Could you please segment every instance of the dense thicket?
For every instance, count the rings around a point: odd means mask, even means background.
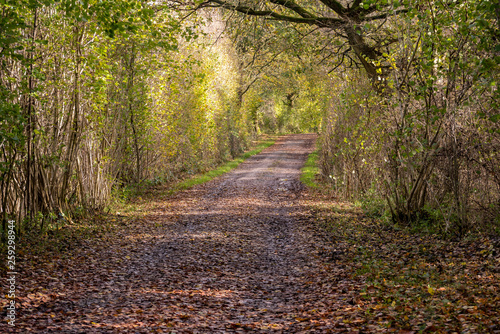
[[[307,75],[325,94],[313,94],[308,97],[310,103],[320,102],[326,106],[320,132],[322,173],[337,194],[350,198],[361,199],[369,214],[380,215],[386,213],[397,223],[428,227],[452,235],[462,235],[468,231],[488,227],[498,231],[500,220],[500,162],[499,95],[498,86],[500,55],[499,2],[484,0],[443,2],[403,1],[288,1],[274,0],[258,2],[209,0],[199,6],[220,7],[247,17],[260,17],[275,27],[274,35],[285,36],[293,30],[309,42],[296,47],[294,54],[311,69]],[[307,84],[300,87],[301,95],[313,91]],[[300,109],[288,103],[294,115],[300,115]],[[280,77],[282,83],[288,83],[287,78]]]
[[[500,143],[498,78],[500,58],[498,20],[494,8],[499,5],[488,1],[470,1],[465,3],[436,3],[417,7],[385,23],[395,41],[389,53],[383,54],[384,62],[391,64],[390,75],[386,78],[387,86],[383,96],[374,93],[360,74],[347,71],[341,84],[322,137],[324,173],[331,176],[333,185],[346,195],[365,198],[365,204],[372,213],[382,213],[380,202],[384,200],[394,221],[405,224],[426,225],[436,230],[454,235],[462,235],[468,231],[488,226],[498,230],[500,221]]]
[[[499,4],[490,0],[440,2],[371,0],[262,1],[189,1],[187,12],[181,2],[101,1],[2,1],[0,21],[0,199],[3,227],[8,219],[15,218],[20,228],[42,227],[66,220],[65,216],[101,209],[109,200],[113,189],[146,181],[161,182],[205,169],[238,154],[254,134],[319,131],[322,176],[336,194],[361,201],[369,214],[389,216],[394,222],[416,226],[426,225],[450,235],[461,235],[475,228],[500,228],[500,125],[498,80],[500,59]]]
[[[203,25],[204,18],[192,16],[181,25],[178,13],[161,7],[151,7],[140,1],[3,1],[0,5],[0,149],[0,206],[4,232],[7,219],[16,219],[18,229],[42,229],[52,224],[63,223],[76,214],[104,208],[114,188],[147,180],[167,181],[183,173],[195,173],[231,157],[243,149],[252,135],[252,126],[242,111],[236,53],[226,38],[219,38],[224,28],[215,22]]]

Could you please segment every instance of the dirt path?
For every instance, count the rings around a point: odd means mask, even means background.
[[[85,243],[73,258],[55,259],[44,268],[34,268],[34,280],[47,282],[40,286],[29,286],[29,279],[21,289],[24,296],[16,330],[20,332],[111,333],[161,333],[220,333],[245,331],[268,332],[325,332],[342,330],[334,312],[350,307],[347,288],[343,288],[343,270],[326,261],[323,255],[328,247],[310,226],[300,204],[302,186],[299,180],[300,169],[314,145],[315,135],[292,135],[281,139],[273,146],[246,161],[235,170],[216,180],[184,192],[159,204],[157,209],[140,222],[124,226],[119,235]]]

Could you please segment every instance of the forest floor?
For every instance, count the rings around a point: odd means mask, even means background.
[[[65,250],[51,254],[26,254],[19,265],[18,288],[19,311],[15,328],[0,322],[0,332],[25,333],[183,333],[288,332],[345,333],[499,332],[499,261],[494,239],[478,240],[451,244],[404,233],[376,223],[348,204],[339,203],[306,189],[299,180],[300,170],[309,153],[314,150],[316,135],[292,135],[279,138],[276,144],[247,160],[230,173],[206,183],[170,196],[148,198],[140,213],[128,216],[104,217],[112,221],[111,228],[84,239],[70,239]]]

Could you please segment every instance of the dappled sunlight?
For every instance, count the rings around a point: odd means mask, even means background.
[[[449,1],[351,0],[198,0],[192,1],[0,0],[0,270],[5,284],[0,333],[263,333],[500,333],[500,45],[500,4],[498,0]]]

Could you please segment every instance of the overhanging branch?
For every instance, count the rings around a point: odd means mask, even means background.
[[[321,2],[331,9],[336,13],[341,16],[343,16],[346,12],[347,11],[345,7],[339,2],[335,0],[320,0]]]
[[[208,0],[199,7],[217,7],[236,11],[247,15],[263,17],[269,19],[294,23],[299,23],[318,26],[324,28],[330,28],[341,27],[344,23],[344,21],[339,19],[326,17],[316,17],[303,9],[301,10],[290,4],[286,7],[296,12],[301,12],[303,16],[300,17],[280,14],[270,10],[257,10],[248,6],[238,5],[234,5],[222,0]],[[282,5],[281,2],[289,2],[284,0],[274,0],[271,2]]]
[[[295,12],[304,18],[317,18],[317,17],[298,5],[293,1],[289,0],[270,0],[271,3],[277,4],[287,8]]]
[[[389,18],[389,17],[398,15],[402,13],[406,13],[410,10],[408,9],[400,9],[402,10],[397,10],[390,12],[384,13],[379,15],[367,17],[364,17],[360,20],[365,21],[372,21],[376,20],[385,19]]]

